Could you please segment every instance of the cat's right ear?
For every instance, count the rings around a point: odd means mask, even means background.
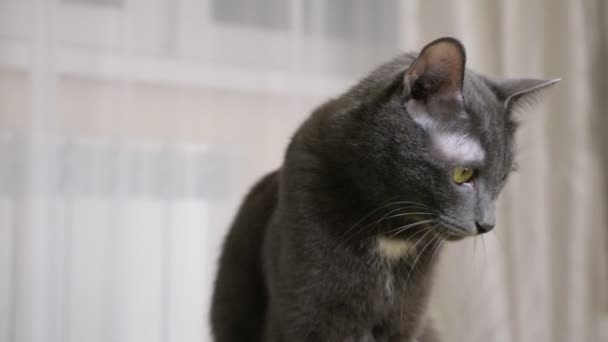
[[[500,101],[502,101],[506,110],[510,113],[517,109],[521,104],[530,102],[537,98],[538,95],[555,85],[561,80],[560,78],[552,79],[540,79],[519,78],[515,79],[489,79],[488,83],[495,93]]]
[[[404,78],[404,93],[415,100],[426,102],[433,98],[448,98],[453,97],[458,99],[462,99],[462,87],[464,79],[465,66],[466,62],[466,55],[464,47],[458,40],[448,37],[444,37],[436,40],[425,46],[417,57],[406,71]]]

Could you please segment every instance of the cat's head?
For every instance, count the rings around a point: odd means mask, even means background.
[[[543,90],[554,84],[558,80],[518,79],[500,79],[486,77],[465,68],[465,50],[460,42],[452,38],[441,38],[425,46],[419,54],[402,57],[382,67],[344,96],[341,101],[342,107],[330,122],[334,128],[339,127],[340,134],[332,137],[337,147],[332,153],[332,158],[341,160],[342,171],[359,189],[377,203],[400,202],[405,209],[394,214],[414,212],[411,216],[413,222],[426,220],[451,238],[456,238],[483,233],[492,229],[495,224],[495,201],[513,167],[514,153],[514,135],[517,126],[513,111]]]

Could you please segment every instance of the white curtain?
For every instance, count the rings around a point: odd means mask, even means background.
[[[219,245],[241,198],[251,184],[266,171],[278,167],[290,135],[315,105],[342,91],[376,65],[405,50],[417,50],[428,41],[444,34],[460,38],[467,48],[469,66],[487,74],[534,77],[560,77],[564,80],[534,107],[521,114],[522,127],[519,136],[519,170],[502,194],[497,232],[478,239],[451,244],[442,257],[431,306],[445,341],[608,341],[608,267],[605,169],[608,165],[608,141],[605,137],[608,80],[608,5],[602,0],[580,2],[545,0],[486,1],[482,0],[437,1],[257,0],[0,0],[0,342],[208,341],[207,311]]]

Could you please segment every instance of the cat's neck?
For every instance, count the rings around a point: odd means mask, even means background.
[[[287,206],[283,212],[287,212],[294,219],[300,221],[314,221],[339,247],[350,248],[359,254],[364,251],[371,263],[378,262],[387,263],[393,266],[400,264],[402,269],[413,269],[417,274],[430,273],[441,250],[442,241],[429,227],[424,225],[408,227],[411,222],[406,219],[410,216],[394,217],[391,213],[399,208],[399,203],[392,205],[378,200],[369,202],[369,194],[359,193],[343,180],[336,177],[325,169],[323,164],[313,157],[300,154],[299,157],[307,161],[305,169],[301,167],[304,163],[283,167],[281,183],[282,191],[282,205]],[[399,233],[399,228],[406,228]]]

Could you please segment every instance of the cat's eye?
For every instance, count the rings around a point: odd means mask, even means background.
[[[453,170],[453,181],[458,185],[469,182],[473,177],[476,171],[472,168],[463,166],[456,166]]]

